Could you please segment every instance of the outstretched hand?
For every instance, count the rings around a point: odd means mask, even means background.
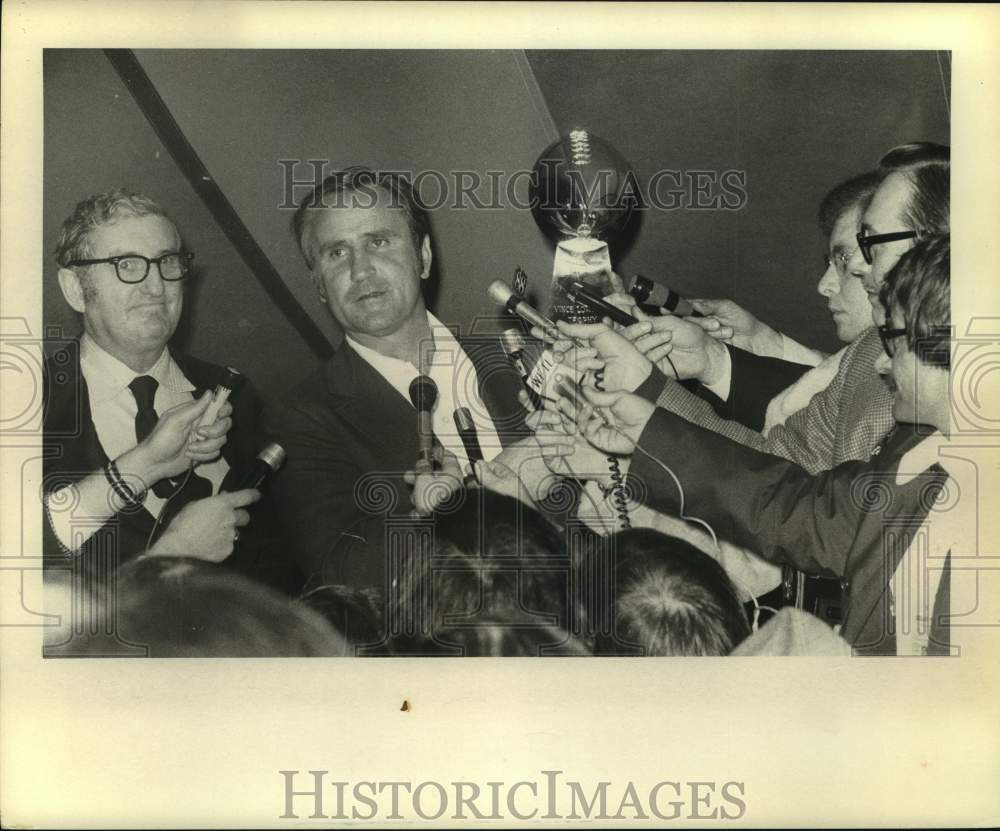
[[[698,325],[706,334],[715,339],[732,343],[732,345],[755,354],[780,357],[782,353],[781,335],[731,299],[721,299],[694,299],[690,300],[693,307],[704,316],[700,318],[692,317],[688,319]]]
[[[603,362],[603,368],[594,370],[596,380],[604,389],[634,391],[647,379],[652,371],[652,363],[633,345],[625,334],[617,332],[606,323],[588,324],[571,324],[561,321],[557,324],[561,332],[576,341],[589,343],[597,359]],[[636,337],[640,331],[648,333],[652,328],[650,322],[641,322],[627,328],[636,330]]]
[[[411,496],[414,508],[410,515],[416,517],[429,516],[441,505],[449,501],[453,495],[463,489],[464,485],[461,467],[456,456],[438,445],[434,449],[434,455],[441,468],[424,474],[411,471],[404,472],[404,481],[413,488]]]
[[[527,419],[527,425],[535,431],[534,436],[548,469],[557,476],[568,477],[584,481],[594,480],[604,484],[610,484],[610,471],[606,454],[588,441],[578,429],[572,416],[560,412],[560,405],[557,401],[552,408],[534,414]],[[572,410],[572,405],[567,405],[567,411]]]
[[[583,390],[586,401],[575,405],[567,399],[560,399],[560,407],[566,416],[575,416],[577,426],[582,436],[593,446],[606,453],[618,455],[629,455],[633,452],[644,429],[656,407],[646,400],[627,392],[601,392],[588,387]]]

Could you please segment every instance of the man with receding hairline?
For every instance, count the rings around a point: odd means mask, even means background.
[[[266,433],[288,450],[288,462],[273,486],[281,517],[303,574],[311,581],[382,589],[387,567],[381,557],[386,517],[408,515],[411,505],[421,506],[416,488],[412,497],[403,475],[413,468],[418,456],[417,419],[408,389],[418,376],[429,376],[438,390],[431,416],[434,440],[450,453],[450,482],[461,484],[461,465],[468,459],[453,418],[459,407],[468,409],[485,459],[494,459],[523,428],[523,413],[515,397],[520,383],[493,337],[487,341],[461,338],[426,309],[422,289],[431,275],[432,253],[429,218],[404,178],[355,166],[324,178],[296,210],[291,226],[319,296],[345,334],[333,357],[266,413]]]

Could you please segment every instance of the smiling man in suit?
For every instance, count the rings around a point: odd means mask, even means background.
[[[167,347],[180,319],[193,254],[185,249],[176,226],[157,203],[143,195],[117,190],[84,198],[63,224],[56,250],[59,283],[66,301],[81,317],[83,333],[47,360],[44,408],[44,548],[46,566],[64,568],[68,565],[94,575],[109,575],[123,562],[146,552],[200,557],[268,580],[258,533],[248,527],[248,508],[260,495],[252,489],[225,493],[239,482],[256,455],[255,434],[259,404],[248,383],[235,391],[212,423],[201,423],[211,403],[211,390],[227,376],[225,368],[199,361]]]
[[[518,432],[524,437],[523,412],[515,397],[520,384],[493,337],[490,341],[462,339],[427,310],[422,291],[431,274],[432,248],[428,218],[405,179],[356,166],[326,177],[298,207],[291,225],[320,297],[345,334],[329,362],[297,386],[265,418],[267,434],[288,450],[288,463],[273,484],[281,518],[302,571],[310,581],[384,588],[386,519],[407,517],[412,499],[402,474],[413,468],[418,454],[417,417],[409,395],[409,386],[417,376],[428,375],[437,385],[437,399],[432,412],[434,438],[462,464],[469,458],[453,421],[457,408],[467,408],[475,425],[484,458],[493,460]]]

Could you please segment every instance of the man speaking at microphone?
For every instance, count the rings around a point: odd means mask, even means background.
[[[297,208],[291,225],[320,297],[345,334],[330,361],[285,396],[281,404],[264,413],[268,437],[285,447],[289,459],[274,488],[282,521],[308,585],[324,582],[383,588],[386,566],[381,550],[386,517],[405,517],[412,508],[410,492],[402,474],[413,469],[419,454],[416,409],[409,390],[415,379],[426,375],[436,388],[430,419],[435,439],[464,466],[469,457],[455,423],[456,410],[469,410],[485,460],[493,459],[514,433],[525,435],[522,411],[516,397],[519,383],[496,344],[460,344],[449,328],[427,311],[421,289],[431,274],[431,238],[428,218],[405,179],[355,167],[327,176]]]

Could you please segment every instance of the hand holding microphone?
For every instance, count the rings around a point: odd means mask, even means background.
[[[403,476],[405,482],[413,488],[411,497],[414,508],[410,515],[417,517],[429,516],[442,505],[446,503],[465,486],[460,463],[454,454],[438,445],[432,449],[433,467],[422,471],[414,470],[405,472]]]
[[[609,302],[594,288],[570,276],[564,276],[558,281],[569,301],[581,304],[597,314],[609,318],[614,322],[622,326],[628,326],[638,322],[637,318],[615,305]]]
[[[635,274],[632,279],[629,292],[645,313],[652,315],[674,315],[682,317],[693,316],[701,316],[701,312],[693,306],[691,302],[674,292],[668,287],[644,277],[640,274]]]
[[[488,294],[497,304],[503,306],[506,310],[539,329],[551,337],[558,338],[559,333],[553,322],[535,309],[521,297],[517,295],[501,280],[495,280],[488,288]]]
[[[410,383],[409,394],[417,415],[418,456],[413,470],[404,473],[404,481],[413,487],[412,498],[416,516],[427,516],[463,487],[461,468],[456,456],[434,443],[433,422],[433,410],[439,397],[436,383],[427,375],[420,375]]]

